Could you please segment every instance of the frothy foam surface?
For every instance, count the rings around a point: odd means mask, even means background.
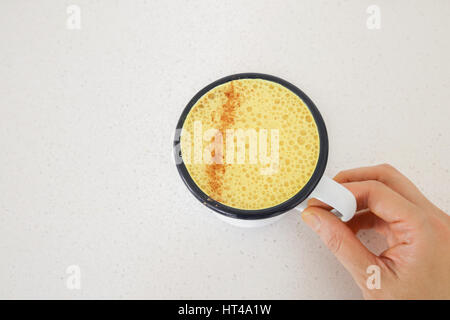
[[[184,122],[181,140],[181,155],[194,154],[192,140],[186,139],[185,133],[194,136],[194,122],[201,121],[204,132],[209,129],[219,129],[224,138],[223,159],[226,159],[226,129],[279,129],[279,159],[278,166],[273,174],[261,174],[261,168],[268,167],[267,163],[249,163],[249,142],[246,143],[246,160],[244,164],[217,163],[209,164],[184,161],[190,175],[199,188],[211,198],[225,205],[239,209],[256,210],[272,207],[289,199],[299,192],[310,179],[317,164],[319,153],[319,138],[317,126],[311,113],[303,101],[290,90],[275,82],[259,79],[239,79],[217,86],[202,96],[191,109]],[[203,141],[203,149],[210,143]],[[268,134],[268,145],[270,150],[270,134]],[[190,154],[186,148],[191,148]]]

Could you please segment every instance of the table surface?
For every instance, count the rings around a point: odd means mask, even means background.
[[[256,229],[242,229],[223,223],[190,194],[179,177],[172,159],[171,141],[179,115],[190,98],[205,85],[223,76],[241,72],[258,72],[276,75],[297,85],[311,97],[323,115],[329,132],[330,150],[326,173],[332,176],[342,169],[388,162],[410,177],[436,205],[450,213],[450,202],[448,197],[450,152],[449,118],[450,76],[450,1],[376,1],[381,13],[381,29],[369,29],[366,22],[370,15],[366,10],[373,1],[107,1],[11,1],[0,3],[0,195],[0,298],[292,298],[360,299],[361,294],[349,275],[311,230],[302,223],[298,213],[290,212],[276,224]],[[385,242],[371,231],[358,235],[375,253],[385,249]],[[81,9],[81,29],[69,29],[66,23],[74,14],[65,10],[72,3]],[[80,275],[80,290],[69,285],[76,275]]]

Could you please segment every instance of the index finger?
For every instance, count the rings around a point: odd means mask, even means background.
[[[357,203],[357,210],[369,209],[376,215],[385,221],[390,223],[414,219],[418,216],[416,206],[396,192],[377,180],[368,180],[370,181],[351,182],[342,184],[352,192],[356,199]]]
[[[410,201],[417,204],[421,204],[428,201],[416,186],[405,176],[392,166],[388,164],[382,164],[380,165],[351,169],[339,172],[334,178],[337,182],[342,183],[359,181],[372,180],[380,181]]]

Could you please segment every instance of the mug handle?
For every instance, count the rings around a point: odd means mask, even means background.
[[[327,204],[333,208],[332,213],[345,222],[349,221],[354,215],[356,211],[356,200],[353,194],[347,189],[332,179],[323,175],[319,182],[313,191],[297,208],[303,211],[307,206],[307,201],[312,198],[315,198]]]

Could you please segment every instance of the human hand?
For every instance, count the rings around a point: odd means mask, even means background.
[[[316,199],[311,199],[302,215],[303,220],[314,230],[342,264],[351,274],[366,299],[450,299],[450,217],[430,202],[411,181],[390,165],[380,165],[360,168],[340,172],[334,179],[352,192],[357,200],[357,213],[353,219],[345,223],[329,212],[331,208]],[[361,229],[373,229],[385,237],[389,248],[378,256],[369,251],[355,235]],[[381,289],[369,289],[366,283],[369,275],[366,271],[370,265],[379,266]]]

